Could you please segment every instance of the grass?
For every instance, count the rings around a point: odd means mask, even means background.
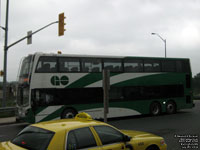
[[[12,111],[0,112],[0,118],[12,117],[15,116],[15,111],[14,110]],[[16,105],[15,101],[15,97],[8,97],[6,104],[6,107],[15,107]],[[2,99],[0,99],[0,109],[2,105],[1,106],[2,102]]]

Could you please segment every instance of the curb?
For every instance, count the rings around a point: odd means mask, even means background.
[[[6,118],[0,118],[0,125],[12,124],[16,123],[16,117],[10,117]]]

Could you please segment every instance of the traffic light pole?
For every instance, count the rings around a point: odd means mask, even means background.
[[[58,23],[58,21],[54,21],[56,22],[53,22],[39,29],[34,32],[33,32],[30,34],[26,36],[11,44],[7,47],[8,49],[13,46],[22,41],[33,35],[42,30],[56,23]]]
[[[40,31],[50,26],[59,22],[60,21],[56,21],[49,24],[39,29],[24,37],[13,43],[8,46],[7,47],[8,31],[8,7],[7,10],[6,21],[5,34],[5,39],[4,54],[4,68],[3,83],[3,94],[2,107],[5,107],[6,105],[6,96],[7,88],[6,90],[7,78],[7,52],[9,48],[26,39],[34,34],[35,34]],[[8,6],[8,1],[10,0],[7,0],[7,8]]]
[[[6,96],[7,90],[6,86],[7,82],[7,53],[8,49],[7,45],[8,39],[8,24],[9,8],[9,0],[7,0],[6,12],[6,16],[5,29],[4,27],[5,31],[5,35],[4,48],[4,67],[3,71],[4,69],[3,80],[3,96],[2,103],[2,107],[5,107],[6,105]]]

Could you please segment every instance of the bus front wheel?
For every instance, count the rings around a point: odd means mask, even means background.
[[[175,102],[171,101],[167,102],[166,106],[166,110],[167,114],[172,114],[176,113],[176,106]]]
[[[68,108],[64,110],[61,115],[61,119],[70,118],[74,118],[77,113],[74,109]]]
[[[156,102],[153,102],[150,106],[150,112],[153,116],[157,116],[157,115],[161,114],[161,107],[160,103]]]

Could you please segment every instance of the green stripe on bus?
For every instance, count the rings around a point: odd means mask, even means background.
[[[114,86],[136,86],[140,85],[141,86],[146,86],[148,83],[149,87],[151,85],[157,85],[170,84],[168,85],[172,84],[176,84],[178,80],[183,81],[184,76],[183,74],[171,73],[163,73],[162,77],[160,74],[160,73],[158,74],[152,75],[140,77],[124,81],[111,85]]]
[[[82,88],[86,86],[96,82],[102,80],[102,73],[91,73],[89,74],[88,74],[85,76],[74,82],[65,88]],[[113,76],[120,74],[121,73],[110,73],[110,77]]]
[[[62,107],[50,114],[47,115],[49,116],[47,116],[38,122],[46,121],[51,120],[52,120],[61,116],[61,112],[64,110],[64,106]]]

